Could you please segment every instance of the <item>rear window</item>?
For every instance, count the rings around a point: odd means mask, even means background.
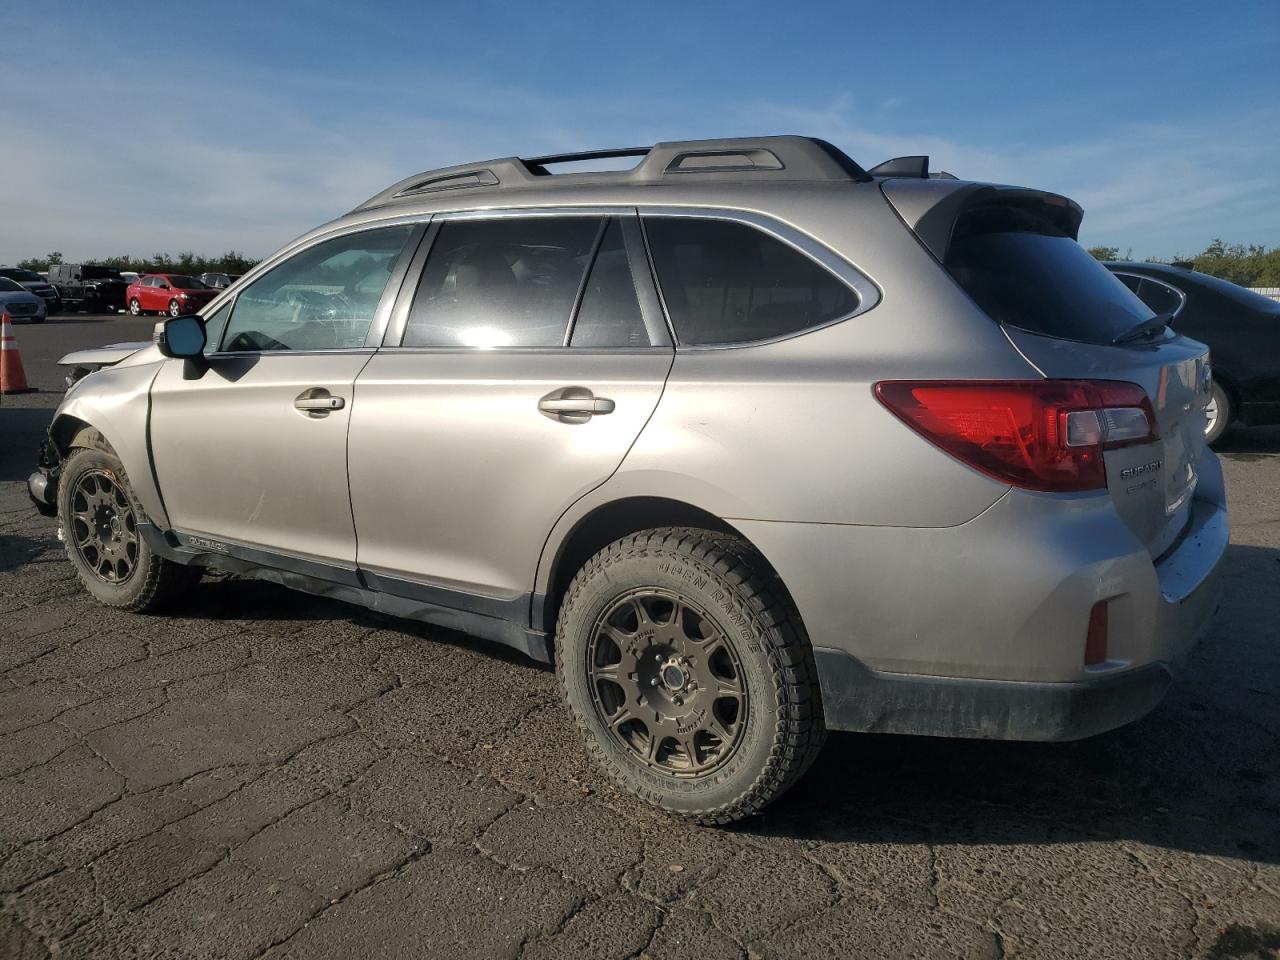
[[[1139,298],[1068,235],[1026,205],[996,208],[987,205],[962,216],[947,252],[946,267],[959,284],[982,309],[997,322],[1054,338],[1105,344],[1154,314]]]

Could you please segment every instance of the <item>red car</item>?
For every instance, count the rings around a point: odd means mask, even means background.
[[[125,300],[129,313],[136,316],[151,311],[165,313],[174,317],[184,314],[196,314],[221,292],[207,286],[191,276],[168,274],[148,274],[141,277],[127,288]]]

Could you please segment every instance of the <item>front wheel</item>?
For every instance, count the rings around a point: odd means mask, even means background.
[[[170,317],[175,318],[181,315],[181,304],[176,298],[169,301],[167,312]]]
[[[128,306],[128,312],[133,316],[140,316],[142,312],[139,300],[135,297],[130,299]]]
[[[1212,384],[1212,391],[1210,399],[1206,407],[1206,441],[1211,445],[1216,443],[1224,434],[1230,425],[1233,414],[1232,406],[1229,394],[1215,379]]]
[[[796,782],[816,757],[826,736],[812,652],[800,618],[779,580],[750,545],[730,534],[698,529],[664,528],[641,532],[615,542],[591,558],[575,576],[560,610],[556,638],[557,669],[564,692],[594,760],[619,787],[668,812],[704,823],[728,823],[759,812]]]
[[[201,568],[178,565],[155,554],[140,534],[137,526],[147,519],[132,490],[122,464],[111,450],[100,442],[94,446],[75,448],[64,464],[58,494],[59,516],[67,556],[85,588],[103,605],[139,612],[154,610],[183,595],[200,577]]]

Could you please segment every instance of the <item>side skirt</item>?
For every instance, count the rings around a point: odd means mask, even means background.
[[[151,523],[140,523],[137,530],[150,548],[162,557],[181,564],[203,566],[269,581],[300,591],[356,604],[388,615],[446,627],[509,646],[542,663],[553,662],[549,636],[500,614],[530,610],[530,597],[507,601],[434,587],[427,587],[388,577],[368,577],[355,566],[334,565],[173,531],[163,532]]]

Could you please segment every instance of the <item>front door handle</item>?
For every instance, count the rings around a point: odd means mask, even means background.
[[[552,392],[539,400],[538,407],[540,412],[552,419],[567,423],[583,423],[595,415],[606,415],[614,412],[616,405],[612,399],[596,396],[588,389],[581,387],[566,387]]]
[[[345,398],[331,395],[325,388],[310,388],[295,398],[293,405],[298,410],[304,412],[313,417],[327,416],[330,411],[342,409],[345,405]]]

